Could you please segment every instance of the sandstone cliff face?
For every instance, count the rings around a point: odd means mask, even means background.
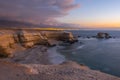
[[[45,33],[45,36],[49,39],[54,39],[62,41],[73,42],[75,41],[75,39],[72,34],[71,32],[67,32],[59,31],[61,32],[55,31],[53,32],[49,32]]]
[[[35,33],[25,31],[21,31],[19,32],[7,34],[1,34],[0,37],[0,46],[1,54],[0,52],[1,56],[3,54],[9,55],[13,53],[17,46],[15,45],[18,44],[21,46],[25,48],[29,48],[37,44],[42,45],[48,44],[47,43],[47,39],[42,36],[39,32],[33,32]],[[5,50],[4,51],[4,52],[1,51]]]
[[[49,43],[48,39],[51,39],[63,41],[70,41],[70,42],[74,41],[74,38],[72,34],[73,33],[60,31],[59,32],[57,31],[52,32],[48,31],[47,32],[33,31],[29,31],[21,30],[19,31],[15,31],[17,32],[7,34],[5,33],[0,35],[0,44],[1,52],[0,54],[8,54],[6,55],[10,54],[8,55],[12,54],[17,47],[16,44],[21,46],[22,47],[26,48],[30,48],[34,46],[35,45],[50,45],[50,41]],[[4,49],[4,52],[1,51]]]
[[[16,43],[15,42],[13,38],[13,35],[11,34],[4,34],[0,35],[0,55],[2,56],[6,56],[12,53],[12,50],[9,49],[14,47],[12,46]],[[3,54],[5,55],[2,55]]]
[[[18,32],[17,39],[18,37],[18,42],[22,44],[21,45],[27,48],[27,47],[31,47],[37,44],[42,45],[48,44],[47,43],[47,39],[43,36],[39,33],[41,32],[31,32],[23,31],[19,33]]]

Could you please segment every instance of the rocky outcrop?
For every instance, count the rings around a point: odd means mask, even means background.
[[[47,45],[48,43],[47,38],[41,35],[40,32],[32,32],[26,31],[22,31],[17,33],[17,38],[14,39],[19,40],[16,42],[21,43],[21,45],[27,48],[27,47],[31,47],[38,44],[41,45]]]
[[[57,32],[59,31],[55,32],[57,31],[52,32],[48,31],[46,32],[42,31],[44,32],[40,31],[28,30],[24,31],[26,30],[17,30],[19,31],[15,31],[14,33],[7,33],[9,34],[4,33],[0,35],[0,46],[1,50],[3,50],[5,51],[0,53],[1,54],[8,54],[6,55],[10,54],[9,55],[13,53],[16,49],[18,45],[25,48],[30,48],[34,46],[35,45],[43,45],[50,46],[53,44],[47,39],[52,39],[57,40],[64,41],[72,43],[76,41],[72,34],[73,33],[67,32],[62,32],[64,31]]]
[[[61,41],[73,43],[77,41],[78,41],[72,34],[71,32],[66,32],[60,31],[62,32],[55,31],[53,32],[49,32],[45,33],[45,36],[49,39],[55,39]]]
[[[107,33],[104,33],[100,32],[96,34],[98,35],[95,37],[100,38],[104,38],[107,39],[112,37]]]
[[[6,54],[7,55],[9,55],[13,53],[19,44],[21,47],[27,48],[30,48],[34,46],[35,45],[39,45],[37,44],[42,45],[48,45],[49,44],[46,37],[43,36],[39,33],[41,32],[35,32],[25,31],[21,30],[23,31],[18,31],[14,33],[5,34],[7,33],[3,34],[1,34],[0,37],[0,51],[1,49],[0,55],[3,56]]]
[[[14,46],[15,42],[13,38],[13,35],[11,34],[3,34],[1,35],[0,36],[0,55],[4,57],[5,55],[7,57],[9,55],[14,51],[10,50],[14,48]]]

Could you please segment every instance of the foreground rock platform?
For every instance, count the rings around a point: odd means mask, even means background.
[[[67,61],[60,64],[53,64],[49,62],[51,60],[49,60],[47,51],[44,51],[46,48],[42,46],[39,46],[26,50],[17,54],[15,57],[6,59],[0,59],[0,80],[120,80],[120,78],[107,74],[103,73],[99,71],[89,69],[88,67],[81,64],[81,65],[76,63],[76,62],[71,61]]]
[[[84,66],[78,65],[77,63],[69,61],[62,64],[56,65],[49,65],[33,64],[18,64],[7,62],[1,62],[0,60],[0,67],[1,65],[0,72],[0,80],[120,80],[120,78],[115,77],[107,74],[102,73],[98,71],[91,70],[88,68]]]

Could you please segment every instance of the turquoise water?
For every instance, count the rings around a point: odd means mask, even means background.
[[[113,75],[118,76],[120,77],[120,38],[118,38],[112,39],[114,38],[108,39],[103,39],[89,38],[91,39],[83,38],[79,38],[79,42],[71,45],[72,46],[65,46],[62,48],[58,49],[58,50],[61,54],[65,56],[66,59],[70,60],[75,61],[81,64],[81,63],[87,65],[85,66],[89,66],[92,69],[98,70],[103,72],[108,73]]]

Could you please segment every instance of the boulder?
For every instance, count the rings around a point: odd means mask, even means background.
[[[98,35],[95,37],[100,38],[104,38],[107,39],[112,37],[107,33],[104,33],[100,32],[96,34]]]

